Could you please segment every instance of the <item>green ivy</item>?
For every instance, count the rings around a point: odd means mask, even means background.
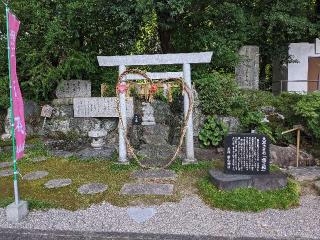
[[[227,128],[223,122],[217,119],[217,117],[213,116],[209,116],[206,120],[204,125],[199,134],[199,139],[202,145],[207,146],[205,147],[212,146],[217,146],[222,142],[224,138],[227,133]]]

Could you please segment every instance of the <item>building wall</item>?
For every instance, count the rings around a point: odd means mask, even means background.
[[[308,80],[308,58],[311,57],[320,57],[320,54],[316,54],[315,51],[315,44],[313,43],[291,43],[289,46],[289,54],[295,62],[288,64],[288,79],[289,81],[300,80]],[[296,83],[292,82],[288,82],[287,89],[288,91],[303,92],[307,92],[308,90],[308,83],[306,82],[298,82]]]

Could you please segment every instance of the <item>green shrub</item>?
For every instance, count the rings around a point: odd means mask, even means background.
[[[231,113],[237,97],[239,93],[239,90],[232,74],[221,73],[217,72],[213,72],[213,73],[202,75],[194,80],[198,91],[202,109],[205,114],[210,115],[230,115]]]
[[[223,122],[219,120],[214,116],[209,116],[206,120],[203,127],[200,131],[199,135],[199,139],[202,145],[207,146],[205,147],[212,146],[217,146],[222,142],[224,138],[227,133],[227,128]]]
[[[305,124],[304,124],[310,134],[316,138],[318,140],[320,140],[320,127],[319,129],[320,123],[320,93],[318,92],[317,92],[305,95],[299,100],[294,108],[295,112],[298,116],[302,117]]]
[[[243,114],[240,118],[240,121],[242,129],[246,132],[250,132],[251,130],[255,130],[259,133],[264,134],[269,137],[269,138],[272,142],[276,142],[276,140],[274,139],[271,127],[270,128],[269,123],[264,121],[265,116],[262,112],[256,111],[252,112],[247,112]]]

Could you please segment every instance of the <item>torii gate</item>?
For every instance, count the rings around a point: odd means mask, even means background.
[[[191,69],[190,64],[201,63],[210,63],[213,52],[201,52],[199,53],[190,53],[168,54],[138,55],[116,56],[98,56],[99,66],[106,67],[118,66],[119,70],[119,76],[126,71],[126,66],[164,65],[172,65],[183,64],[183,73],[179,72],[161,73],[146,73],[152,79],[160,79],[175,78],[183,76],[184,81],[189,88],[192,88],[191,81]],[[126,164],[128,163],[127,156],[127,152],[125,138],[127,129],[126,106],[126,98],[125,93],[119,93],[120,110],[120,114],[123,121],[123,128],[119,123],[119,163]],[[197,162],[194,156],[193,124],[192,111],[189,117],[185,140],[186,144],[186,157],[183,161],[184,164],[188,164]],[[189,103],[189,99],[186,93],[184,95],[184,114],[188,114]],[[132,75],[127,78],[132,80],[142,78]]]

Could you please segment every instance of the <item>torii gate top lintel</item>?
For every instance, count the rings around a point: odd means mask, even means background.
[[[111,67],[112,66],[122,66],[120,65],[126,66],[159,65],[185,64],[202,63],[210,63],[212,58],[213,52],[201,52],[197,53],[188,53],[166,54],[139,55],[114,56],[98,56],[99,66]]]

